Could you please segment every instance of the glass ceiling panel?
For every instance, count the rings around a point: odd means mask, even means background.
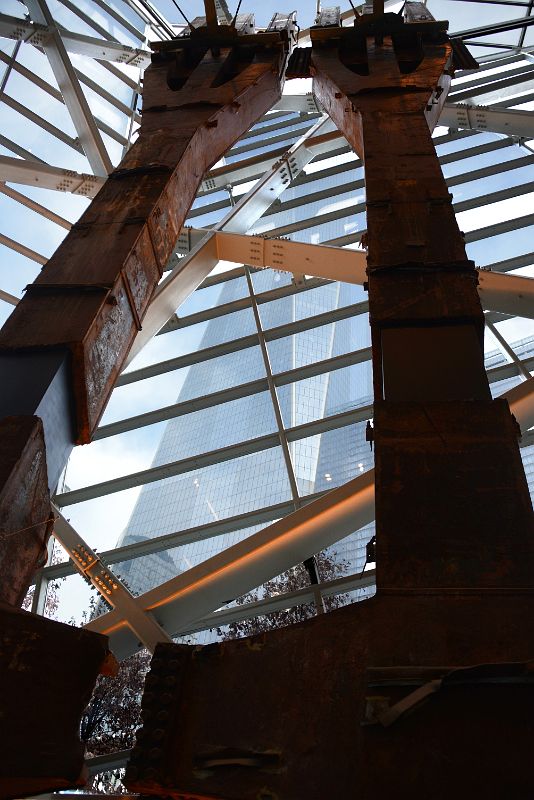
[[[467,248],[468,255],[479,266],[486,266],[495,262],[526,253],[531,251],[534,234],[534,224],[523,228],[488,237],[479,241],[468,243]],[[528,213],[531,209],[525,209]]]
[[[59,90],[58,85],[48,59],[44,53],[38,50],[30,44],[22,43],[17,54],[17,62],[27,68],[36,76],[50,84],[54,89]],[[7,45],[8,40],[0,40],[0,41],[6,44],[6,53],[8,49]]]
[[[518,18],[524,15],[524,9],[500,4],[479,3],[467,2],[463,0],[429,0],[428,7],[436,19],[445,19],[450,21],[450,29],[451,33],[461,30],[466,30]]]

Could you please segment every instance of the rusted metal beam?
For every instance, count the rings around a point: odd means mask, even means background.
[[[19,416],[18,450],[23,454],[28,440],[26,417],[36,415],[43,419],[49,486],[54,489],[72,444],[89,442],[100,418],[182,226],[203,174],[244,132],[280,98],[287,55],[290,49],[293,18],[290,14],[285,27],[267,33],[240,35],[230,26],[195,28],[189,36],[154,45],[155,53],[145,75],[143,121],[138,139],[28,290],[0,332],[0,380],[11,389],[0,402],[0,417]],[[1,559],[8,565],[16,563],[11,554],[19,548],[15,531],[38,521],[25,515],[19,520],[10,517],[5,539],[0,544]],[[39,561],[29,558],[25,573],[18,561],[16,582],[27,587]],[[47,491],[33,487],[39,494],[39,514],[48,501]],[[40,459],[45,462],[45,451],[42,445]],[[12,492],[9,482],[1,491]]]
[[[84,747],[79,738],[80,717],[89,699],[99,673],[112,675],[117,664],[108,652],[107,637],[0,604],[0,679],[2,687],[2,712],[0,716],[0,740],[2,744],[2,758],[0,762],[0,798],[16,798],[85,785],[86,779],[84,764]]]
[[[317,97],[364,160],[367,191],[368,282],[375,386],[377,586],[390,589],[409,586],[413,589],[432,586],[532,585],[534,579],[534,541],[529,513],[529,501],[517,446],[517,430],[506,406],[492,400],[483,365],[483,314],[477,294],[477,273],[467,257],[430,134],[448,89],[451,49],[439,26],[430,21],[418,24],[421,40],[384,18],[383,44],[379,48],[369,35],[366,48],[367,62],[338,58],[345,50],[343,33],[338,45],[321,39],[313,53],[314,86]],[[419,11],[407,4],[408,18],[420,19]],[[391,501],[394,476],[400,491],[396,502]],[[424,452],[427,471],[418,470],[418,460]],[[429,32],[425,35],[420,26],[426,24]],[[501,532],[507,530],[506,545]]]
[[[145,794],[215,798],[299,798],[411,796],[415,784],[420,795],[443,800],[454,795],[523,796],[532,786],[528,741],[532,734],[532,667],[534,592],[534,534],[529,496],[518,450],[518,428],[505,401],[492,401],[483,363],[483,320],[474,265],[468,260],[430,135],[447,92],[453,53],[443,23],[435,22],[421,3],[406,3],[406,23],[396,15],[364,14],[351,30],[333,26],[311,29],[314,94],[366,164],[368,279],[374,374],[374,427],[368,435],[376,450],[376,496],[377,594],[373,599],[277,632],[201,648],[165,644],[156,650],[143,701],[143,725],[127,776],[127,787]]]
[[[531,709],[534,696],[528,665],[529,646],[519,634],[526,628],[518,619],[534,610],[533,594],[517,597],[464,592],[443,598],[430,595],[375,598],[277,631],[209,646],[161,645],[156,649],[142,702],[143,721],[126,775],[126,785],[145,794],[206,799],[261,800],[321,800],[334,796],[366,800],[410,796],[415,784],[423,796],[446,800],[455,794],[467,798],[489,786],[494,796],[528,796],[531,787],[530,744],[532,737]],[[385,728],[378,716],[431,680],[444,678],[459,666],[489,665],[469,672],[455,686],[445,680],[442,688],[411,713]],[[451,661],[451,654],[465,646],[469,641],[473,660]],[[491,623],[491,637],[479,620],[484,614]],[[402,651],[411,657],[400,664],[395,656]]]
[[[46,544],[52,528],[53,518],[48,500],[48,485],[46,467],[43,425],[38,417],[27,416],[23,417],[7,417],[0,422],[0,435],[2,443],[2,458],[0,462],[0,531],[0,569],[2,576],[2,599],[13,606],[20,606],[26,594],[27,588],[26,579],[29,563],[36,569],[45,565],[48,554]]]

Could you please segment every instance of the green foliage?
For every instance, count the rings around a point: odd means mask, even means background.
[[[86,745],[86,753],[88,757],[100,755],[131,748],[135,739],[135,732],[140,724],[140,703],[145,676],[149,669],[151,655],[144,650],[121,662],[117,677],[99,677],[90,702],[82,716],[80,732],[80,738]]]

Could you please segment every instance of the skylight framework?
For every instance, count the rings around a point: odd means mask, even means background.
[[[370,449],[355,462],[353,475],[324,476],[329,485],[318,491],[304,490],[296,465],[296,449],[335,432],[361,440],[372,413],[369,396],[347,394],[345,410],[308,420],[284,419],[278,399],[283,388],[345,374],[369,367],[370,346],[355,347],[282,370],[271,363],[275,344],[363,317],[368,312],[364,291],[346,280],[341,285],[351,301],[278,324],[269,324],[268,309],[283,299],[301,300],[336,288],[330,277],[306,272],[306,259],[284,254],[284,239],[310,247],[326,245],[364,260],[365,200],[362,166],[330,122],[324,119],[306,87],[296,94],[291,83],[282,101],[226,154],[204,179],[166,277],[159,288],[134,351],[137,357],[122,377],[95,439],[104,441],[75,456],[55,497],[56,505],[69,515],[82,545],[105,550],[99,557],[112,576],[114,566],[190,544],[212,541],[213,571],[232,566],[232,552],[219,551],[228,534],[259,536],[273,522],[277,536],[286,529],[275,521],[304,512],[310,502],[324,503],[327,490],[373,468]],[[32,0],[27,7],[13,0],[0,18],[0,96],[6,128],[0,133],[1,253],[5,264],[0,295],[3,320],[116,164],[133,139],[141,118],[142,68],[149,62],[149,40],[170,37],[180,30],[144,0],[108,4],[98,0],[77,4]],[[472,258],[482,270],[533,277],[534,254],[531,249],[534,214],[528,212],[534,189],[532,138],[534,75],[531,4],[492,3],[495,21],[482,28],[464,28],[466,9],[460,0],[428,2],[435,17],[446,17],[482,63],[479,72],[458,72],[435,141]],[[278,456],[288,489],[283,499],[228,515],[214,509],[209,522],[160,534],[148,530],[138,541],[112,548],[121,531],[110,523],[110,506],[104,498],[124,505],[123,526],[133,505],[132,491],[175,476],[196,476],[199,472],[269,452]],[[150,597],[138,598],[136,615],[146,615],[149,629],[160,624],[168,635],[199,632],[238,619],[334,593],[368,596],[373,571],[357,569],[356,559],[342,578],[299,589],[290,596],[219,610],[224,602],[272,577],[273,564],[222,587],[198,613],[183,617],[175,583],[149,589]],[[184,457],[153,466],[152,459],[165,422],[262,396],[269,397],[275,426],[204,451],[201,445]],[[502,301],[486,305],[489,336],[496,340],[486,353],[490,381],[499,395],[526,383],[534,366],[534,327]],[[177,386],[190,367],[248,353],[253,347],[262,353],[263,374],[176,402]],[[199,348],[201,326],[242,313],[242,334]],[[48,581],[77,574],[73,560],[44,568],[37,579],[33,608],[40,611]],[[534,480],[534,450],[529,412],[523,414],[523,456],[529,479]],[[276,563],[278,572],[334,543],[326,537]],[[167,376],[178,375],[173,398],[166,403],[157,396]],[[262,288],[262,267],[278,268],[278,287]],[[225,304],[223,288],[233,281],[242,283],[242,296]],[[131,453],[132,436],[137,439],[139,469],[121,460],[121,453]],[[72,487],[73,467],[79,473],[109,476]],[[372,499],[362,478],[366,503],[360,525],[372,522]],[[144,641],[137,623],[130,623],[129,640]],[[233,264],[225,273],[209,275],[221,260]],[[128,629],[128,611],[117,602],[113,620],[121,613]],[[135,646],[123,639],[116,646],[126,656]],[[244,238],[224,248],[224,232]],[[336,533],[341,540],[353,532],[346,522]],[[271,245],[271,264],[264,260],[265,240]],[[195,279],[183,288],[183,276],[189,268]],[[184,587],[189,579],[184,571],[177,580]],[[104,617],[92,626],[106,630]],[[174,391],[167,382],[162,397]],[[74,548],[63,541],[72,558]]]

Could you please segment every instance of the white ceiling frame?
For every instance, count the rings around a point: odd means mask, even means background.
[[[54,524],[54,536],[60,543],[71,559],[82,576],[90,582],[104,599],[116,610],[127,623],[133,635],[152,653],[158,643],[172,641],[149,613],[140,608],[132,594],[121,581],[102,561],[99,557],[58,510],[54,509],[56,516]]]
[[[150,63],[151,51],[131,47],[115,42],[95,38],[65,30],[61,30],[61,38],[66,50],[69,52],[90,57],[102,61],[116,62],[136,67],[145,67]],[[33,44],[37,47],[44,48],[45,43],[58,28],[31,22],[15,17],[0,14],[0,36]]]
[[[78,194],[90,198],[94,197],[105,182],[105,178],[49,165],[43,162],[5,156],[0,156],[0,181]]]
[[[112,171],[113,166],[95,121],[68,55],[60,33],[55,25],[52,15],[45,0],[24,0],[27,6],[32,18],[40,24],[48,26],[51,35],[43,41],[42,45],[62,94],[82,147],[94,173],[101,176],[106,176]]]

